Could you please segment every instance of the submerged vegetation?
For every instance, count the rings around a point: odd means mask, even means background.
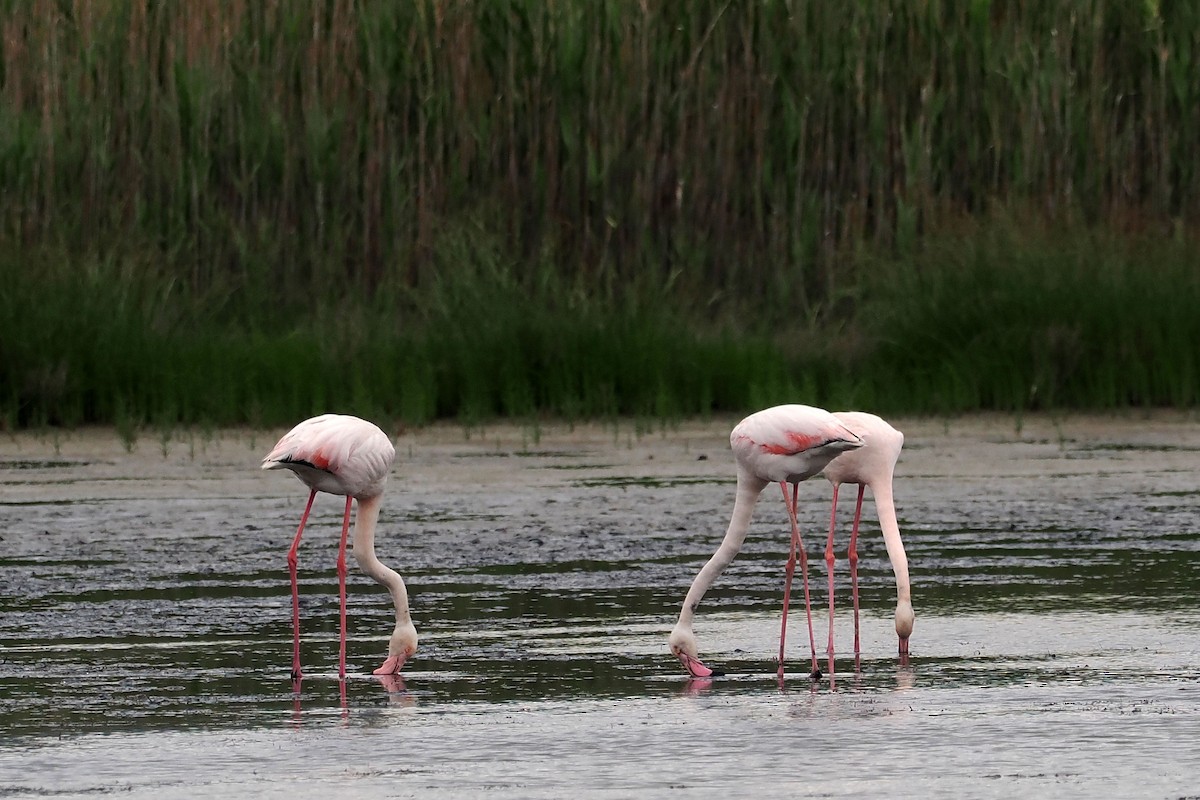
[[[347,2],[343,0],[197,0],[185,3],[0,0],[0,425],[284,424],[327,408],[417,424],[435,418],[667,416],[746,410],[782,400],[913,413],[1198,404],[1200,397],[1200,271],[1193,233],[1200,210],[1200,6],[1169,2],[925,3],[658,2]]]

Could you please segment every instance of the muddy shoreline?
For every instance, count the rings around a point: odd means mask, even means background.
[[[736,418],[718,418],[669,424],[632,422],[528,425],[500,424],[471,427],[443,424],[393,434],[398,456],[393,479],[419,491],[457,484],[530,486],[572,479],[566,471],[588,469],[590,477],[609,474],[643,478],[720,477],[734,474],[727,438]],[[1194,412],[1162,412],[1115,415],[977,415],[949,419],[903,418],[891,420],[907,436],[896,480],[1032,475],[1044,472],[1047,462],[1071,462],[1071,473],[1150,472],[1193,466],[1200,447],[1200,422]],[[187,489],[233,497],[271,492],[279,477],[260,474],[257,463],[284,430],[143,431],[130,449],[113,428],[72,429],[0,434],[0,503],[146,495],[144,480],[168,485],[187,480]],[[552,466],[517,470],[503,458],[526,455],[561,458]],[[71,467],[71,477],[64,478],[62,468]]]
[[[290,682],[291,617],[285,554],[308,491],[293,476],[259,470],[259,461],[283,431],[145,432],[130,452],[115,430],[0,434],[0,788],[4,796],[224,797],[285,791],[292,797],[369,796],[655,797],[683,787],[692,796],[1013,796],[1183,796],[1194,790],[1194,745],[1200,733],[1200,424],[1188,413],[1144,415],[892,420],[907,435],[894,492],[912,576],[917,621],[910,665],[898,665],[892,619],[896,589],[869,502],[860,547],[863,655],[854,660],[844,556],[835,564],[837,656],[833,680],[807,681],[807,637],[792,627],[785,684],[774,677],[787,524],[776,492],[763,493],[742,552],[704,599],[694,624],[703,656],[728,676],[699,687],[685,679],[665,643],[689,582],[725,533],[735,484],[726,418],[660,425],[439,426],[400,433],[376,542],[378,556],[406,576],[421,644],[398,686],[368,674],[382,655],[392,611],[385,592],[354,568],[350,574],[349,680],[337,681],[336,546],[342,503],[319,498],[301,552],[302,654],[307,677],[298,693]],[[800,517],[812,566],[818,642],[827,625],[823,546],[830,491],[819,478],[801,487]],[[846,768],[861,751],[870,769]]]

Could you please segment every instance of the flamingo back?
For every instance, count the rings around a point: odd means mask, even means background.
[[[834,485],[843,483],[875,485],[886,480],[890,482],[904,442],[904,435],[880,417],[864,412],[835,412],[834,416],[864,441],[863,447],[833,460],[822,472]]]
[[[262,462],[262,469],[290,469],[308,486],[319,491],[354,497],[372,497],[381,494],[395,458],[395,449],[387,435],[375,425],[365,420],[349,415],[325,414],[301,422],[283,436]]]
[[[862,440],[833,415],[822,409],[804,405],[793,404],[777,406],[757,412],[743,419],[731,432],[730,443],[739,464],[759,478],[767,481],[796,483],[817,474],[842,453],[862,447]]]

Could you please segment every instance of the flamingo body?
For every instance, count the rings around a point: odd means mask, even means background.
[[[262,469],[290,469],[309,487],[318,491],[355,498],[381,495],[395,457],[395,449],[388,437],[374,424],[353,416],[325,414],[301,422],[283,436],[262,462]]]
[[[834,412],[833,416],[862,439],[863,446],[832,461],[822,470],[822,474],[832,483],[870,484],[891,479],[904,442],[904,435],[880,417],[870,413],[850,411],[846,412]]]
[[[374,553],[374,535],[384,488],[395,457],[395,449],[386,434],[371,422],[349,415],[325,414],[301,422],[283,436],[262,462],[262,469],[289,469],[310,488],[310,496],[288,555],[292,584],[294,641],[293,678],[301,677],[299,654],[299,613],[297,571],[297,550],[307,518],[317,492],[346,496],[346,502],[338,561],[341,630],[338,674],[345,676],[346,608],[345,582],[346,576],[345,553],[352,500],[358,504],[355,526],[354,555],[361,568],[390,591],[396,611],[396,626],[390,639],[388,657],[375,674],[396,674],[417,648],[417,635],[409,614],[407,592],[401,576],[380,562]]]
[[[706,677],[714,673],[698,659],[698,647],[692,627],[694,612],[707,590],[739,551],[747,533],[753,509],[761,492],[772,482],[781,486],[791,525],[792,538],[786,575],[780,640],[779,673],[782,677],[788,605],[792,575],[797,554],[801,562],[808,616],[814,678],[820,675],[817,669],[808,590],[806,558],[800,540],[795,510],[799,483],[817,474],[842,454],[862,447],[861,439],[828,411],[804,405],[783,405],[762,410],[745,418],[732,430],[730,439],[737,470],[737,491],[730,523],[721,545],[696,576],[686,596],[677,622],[669,638],[670,649],[693,677]],[[794,488],[789,502],[788,484]]]
[[[855,617],[855,654],[859,652],[858,629],[857,557],[856,546],[864,487],[869,487],[873,494],[883,536],[897,584],[897,605],[895,615],[895,627],[899,642],[898,649],[902,658],[908,656],[908,644],[916,618],[911,603],[911,590],[907,559],[901,538],[893,500],[893,475],[904,441],[903,434],[878,416],[867,412],[835,412],[835,417],[862,439],[863,446],[832,461],[822,471],[833,487],[833,503],[826,557],[829,568],[830,594],[830,629],[829,652],[831,659],[833,650],[833,591],[832,587],[833,541],[839,487],[844,484],[857,484],[859,489],[849,551],[852,574]]]
[[[861,446],[857,436],[834,416],[824,410],[802,405],[783,405],[766,409],[749,416],[736,425],[730,435],[731,446],[738,464],[759,479],[769,482],[799,483],[821,472],[836,456]]]

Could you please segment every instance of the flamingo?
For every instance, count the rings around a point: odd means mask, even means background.
[[[297,549],[317,492],[346,496],[337,567],[339,580],[340,626],[339,677],[344,680],[346,655],[346,549],[352,501],[358,502],[353,548],[356,561],[367,574],[389,589],[396,610],[396,625],[390,638],[387,659],[373,674],[390,675],[398,673],[405,662],[417,649],[417,634],[410,617],[407,592],[401,576],[380,562],[374,552],[374,533],[379,514],[384,486],[395,457],[395,450],[389,438],[374,424],[354,416],[325,414],[301,422],[283,436],[262,462],[262,470],[288,468],[310,488],[310,494],[287,558],[291,577],[294,641],[292,678],[301,678]]]
[[[834,656],[833,616],[834,612],[834,539],[839,488],[843,484],[858,484],[857,500],[848,551],[851,574],[854,615],[854,652],[857,659],[860,652],[858,583],[857,578],[857,542],[864,492],[867,487],[871,488],[885,544],[896,580],[897,592],[895,627],[899,639],[898,650],[902,663],[907,661],[910,637],[915,619],[911,600],[908,564],[897,521],[893,500],[893,474],[904,440],[903,434],[878,416],[861,412],[835,412],[834,416],[862,440],[863,447],[833,459],[822,472],[832,485],[832,503],[829,533],[825,554],[828,575],[829,605],[829,625],[828,656],[831,662]]]
[[[737,468],[737,488],[731,520],[721,545],[696,576],[686,596],[677,622],[669,637],[671,651],[694,678],[710,677],[714,672],[699,660],[697,644],[692,628],[693,613],[707,590],[737,554],[747,534],[753,508],[761,492],[771,483],[779,483],[791,526],[791,544],[787,563],[780,638],[778,675],[782,679],[784,672],[784,652],[790,591],[797,553],[800,558],[812,657],[813,679],[819,679],[812,623],[805,551],[801,545],[796,510],[799,483],[819,473],[841,454],[863,446],[862,439],[826,410],[803,405],[781,405],[753,413],[733,428],[730,438]],[[788,484],[793,486],[789,500]]]

